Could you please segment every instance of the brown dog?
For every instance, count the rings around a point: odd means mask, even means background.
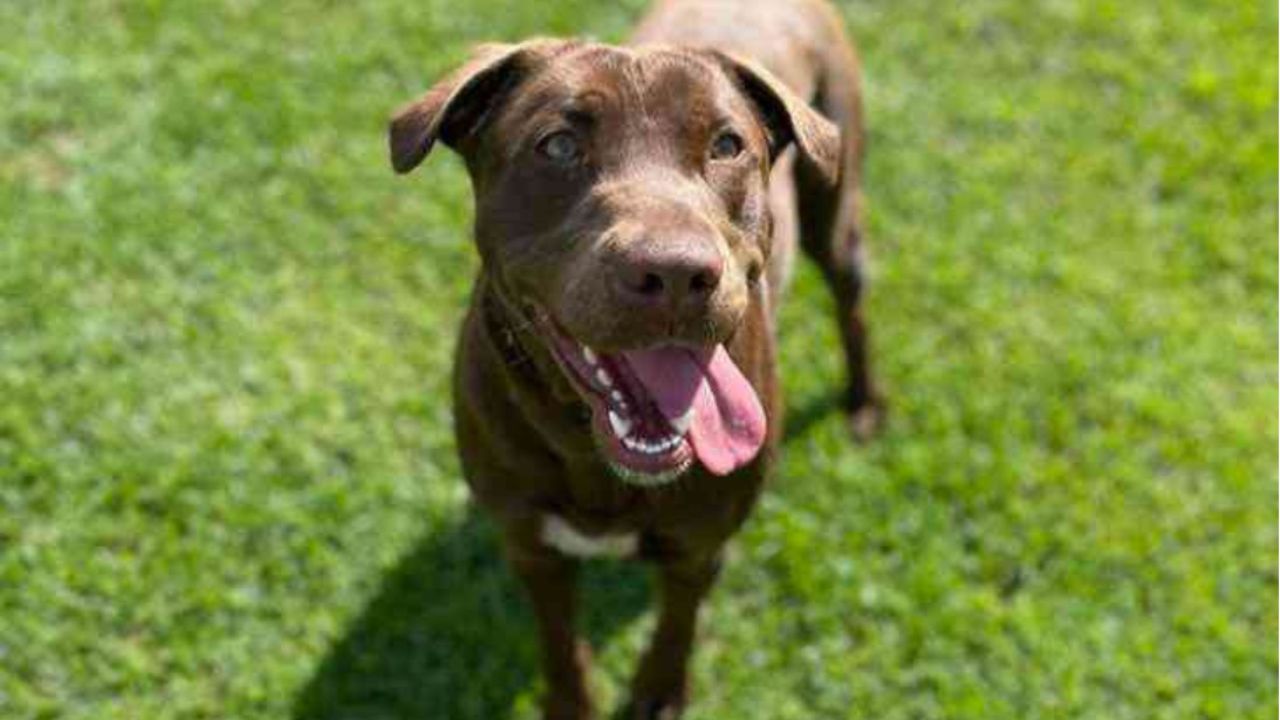
[[[655,635],[632,685],[631,713],[638,718],[677,717],[686,702],[686,671],[699,605],[712,584],[723,546],[753,508],[779,434],[780,408],[774,364],[773,311],[797,240],[822,269],[836,297],[849,370],[847,405],[856,434],[867,434],[879,420],[879,405],[868,375],[860,300],[858,181],[862,146],[856,59],[835,10],[815,0],[750,3],[714,0],[669,0],[651,11],[627,48],[551,39],[481,48],[473,59],[395,116],[389,133],[394,169],[407,173],[420,163],[438,139],[462,154],[473,181],[481,268],[458,348],[455,381],[457,439],[468,484],[502,526],[509,563],[528,589],[539,625],[548,718],[592,718],[585,677],[586,654],[574,637],[575,556],[614,554],[652,559],[661,571],[661,611]]]

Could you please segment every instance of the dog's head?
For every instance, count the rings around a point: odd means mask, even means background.
[[[760,288],[771,244],[766,183],[771,162],[790,143],[802,158],[834,182],[839,167],[840,139],[836,129],[760,67],[716,51],[652,47],[633,49],[570,41],[538,40],[516,45],[483,46],[472,59],[394,117],[390,129],[391,163],[401,173],[415,169],[438,140],[460,152],[470,170],[476,201],[476,237],[484,266],[504,299],[528,314],[563,375],[593,411],[595,435],[609,462],[625,481],[656,485],[678,476],[696,459],[719,475],[752,460],[764,441],[765,419],[758,397],[724,349]]]

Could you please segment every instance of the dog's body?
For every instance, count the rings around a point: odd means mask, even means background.
[[[585,681],[586,657],[573,632],[575,557],[604,554],[638,556],[659,565],[662,599],[658,628],[632,685],[634,717],[676,717],[686,701],[686,669],[699,605],[713,582],[724,544],[744,521],[758,497],[782,427],[774,355],[773,312],[797,242],[818,262],[837,297],[850,375],[847,404],[856,433],[867,433],[878,419],[878,402],[867,374],[859,295],[858,175],[862,149],[856,60],[835,11],[818,1],[669,0],[658,4],[638,28],[629,49],[553,40],[490,48],[398,115],[392,126],[392,161],[402,173],[417,165],[439,138],[463,154],[476,187],[476,232],[483,263],[458,347],[454,397],[458,446],[473,495],[500,523],[510,564],[529,592],[539,625],[549,718],[593,717]]]

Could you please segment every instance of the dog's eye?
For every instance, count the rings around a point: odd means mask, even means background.
[[[571,133],[567,131],[559,131],[548,136],[539,143],[538,148],[540,153],[554,162],[562,164],[568,164],[576,161],[580,154],[578,139]]]
[[[743,150],[743,139],[735,133],[727,131],[717,136],[713,142],[710,151],[711,158],[717,160],[731,159],[738,156]]]

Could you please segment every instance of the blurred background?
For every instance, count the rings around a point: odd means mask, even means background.
[[[542,34],[622,39],[644,3],[405,0],[312,1],[8,0],[0,5],[0,580],[0,718],[531,718],[538,692],[531,619],[501,564],[487,521],[469,515],[452,444],[447,378],[455,332],[477,262],[469,239],[470,191],[459,161],[442,151],[409,179],[392,176],[385,153],[385,119],[482,41]],[[696,663],[694,720],[733,718],[1273,718],[1276,714],[1277,21],[1275,4],[1236,0],[858,1],[840,5],[864,58],[869,141],[870,317],[876,361],[893,405],[888,434],[864,448],[847,442],[834,399],[842,377],[829,301],[811,267],[803,266],[782,314],[788,433],[775,485],[741,536],[712,604]],[[588,575],[586,628],[600,659],[592,681],[606,708],[617,704],[652,619],[643,569],[601,562]]]

